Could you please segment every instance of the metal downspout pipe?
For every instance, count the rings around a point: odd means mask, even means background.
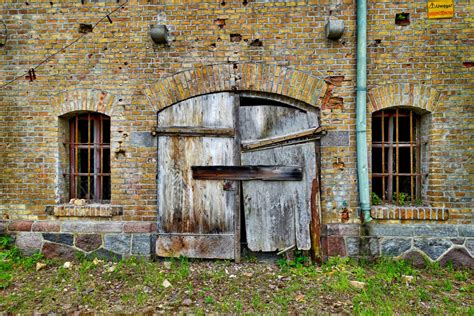
[[[368,177],[368,158],[366,122],[367,78],[367,0],[357,0],[357,60],[356,117],[356,131],[357,153],[357,167],[358,179],[359,201],[363,217],[363,222],[370,222],[372,219],[370,213],[369,184]]]

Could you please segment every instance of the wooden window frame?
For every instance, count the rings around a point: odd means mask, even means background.
[[[111,181],[108,182],[108,193],[104,193],[105,177],[111,177],[110,168],[110,129],[107,134],[108,140],[104,139],[104,121],[111,121],[108,116],[98,113],[78,113],[69,119],[69,142],[67,143],[69,151],[69,187],[70,199],[84,199],[90,203],[110,203],[110,195]],[[80,142],[79,136],[80,132],[79,121],[87,121],[87,141]],[[79,164],[84,155],[87,160],[87,172],[81,171]],[[87,177],[87,185],[84,192],[84,188],[80,184],[80,177]],[[108,162],[108,170],[104,169],[104,162],[107,158]],[[85,155],[80,152],[87,148],[87,154]]]
[[[381,172],[378,173],[372,172],[372,178],[382,178],[382,194],[381,199],[387,203],[396,203],[396,198],[400,193],[400,177],[409,177],[410,181],[410,201],[413,204],[421,200],[422,180],[421,152],[422,148],[421,143],[421,117],[412,110],[402,109],[383,110],[372,114],[372,170],[374,170],[374,165],[377,161],[381,161]],[[399,117],[408,117],[409,121],[410,137],[409,141],[399,141],[400,128]],[[403,159],[409,159],[409,172],[400,172],[400,161]],[[374,120],[380,120],[380,131],[374,130]],[[409,154],[400,155],[400,148],[409,148]],[[374,133],[381,133],[381,141],[373,141],[374,137]],[[385,120],[388,120],[387,141],[385,138]],[[377,157],[374,148],[381,148],[381,157]],[[385,150],[387,150],[387,157],[385,157]],[[372,187],[374,185],[372,180]]]

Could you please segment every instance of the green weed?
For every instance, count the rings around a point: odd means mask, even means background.
[[[323,262],[322,268],[323,272],[326,272],[331,271],[336,267],[344,267],[348,266],[351,262],[351,259],[348,257],[341,257],[337,256],[335,257],[330,257],[324,264]]]
[[[458,281],[467,281],[469,277],[469,272],[467,271],[456,271],[454,274],[454,278]]]
[[[400,193],[393,193],[393,198],[396,204],[402,206],[408,205],[410,202],[409,203],[410,196],[409,194],[402,192],[398,192]]]
[[[136,301],[138,305],[144,305],[146,302],[149,296],[147,293],[143,292],[139,293],[138,293],[136,297]]]
[[[417,292],[418,292],[418,296],[421,301],[429,301],[430,297],[429,293],[423,288],[419,288]]]
[[[254,309],[259,310],[262,305],[262,301],[260,295],[257,293],[252,296],[251,302]]]
[[[215,301],[213,297],[209,295],[204,298],[204,302],[207,304],[214,304]]]
[[[7,246],[11,244],[12,240],[12,238],[10,236],[6,235],[2,235],[1,237],[0,235],[0,250],[2,250],[2,251],[7,248]]]
[[[134,299],[134,295],[130,293],[124,293],[126,294],[122,294],[120,298],[121,300],[124,304],[128,304],[132,302]]]
[[[252,263],[256,263],[258,262],[258,258],[253,254],[246,254],[244,258],[244,261],[247,262]]]
[[[0,288],[5,288],[12,284],[13,280],[13,270],[23,269],[30,270],[35,266],[37,262],[44,258],[41,253],[36,253],[30,256],[23,256],[18,248],[12,244],[12,238],[9,236],[0,236]]]
[[[453,290],[453,285],[451,281],[452,280],[444,280],[444,285],[443,287],[445,291],[449,292]]]
[[[172,263],[172,267],[174,268],[174,272],[175,272],[178,279],[184,279],[188,277],[190,272],[189,266],[190,264],[188,258],[183,256],[178,257],[180,258],[173,258],[171,259]]]
[[[282,269],[285,269],[289,267],[294,268],[301,268],[307,266],[310,262],[310,258],[305,255],[305,253],[299,250],[295,250],[294,253],[294,259],[289,261],[283,258],[279,258],[277,261],[277,265]]]
[[[424,204],[422,199],[416,198],[418,199],[415,199],[414,205],[417,206],[422,206]]]
[[[372,205],[381,205],[383,203],[382,199],[374,192],[371,192],[371,201]]]
[[[240,300],[236,300],[234,304],[236,312],[239,314],[242,314],[243,312],[243,305],[241,301]]]

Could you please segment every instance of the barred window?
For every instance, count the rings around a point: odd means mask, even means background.
[[[97,113],[80,113],[69,119],[69,126],[70,130],[69,137],[69,186],[70,198],[86,199],[88,202],[105,203],[110,202],[111,190],[110,155],[110,118],[105,115]]]
[[[421,135],[420,118],[414,111],[403,109],[397,109],[393,110],[384,110],[374,113],[372,117],[372,192],[382,199],[384,202],[402,204],[417,204],[421,197],[421,185],[422,181],[421,162]]]

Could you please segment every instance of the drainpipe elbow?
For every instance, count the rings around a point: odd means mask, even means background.
[[[373,220],[371,216],[370,208],[368,209],[362,209],[363,218],[362,216],[363,223],[368,223],[372,221]]]

